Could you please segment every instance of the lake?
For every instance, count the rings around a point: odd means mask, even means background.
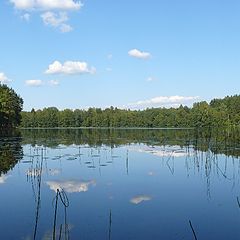
[[[240,239],[240,136],[239,131],[199,131],[188,129],[174,130],[146,129],[117,130],[111,129],[69,129],[67,130],[25,130],[7,135],[2,135],[0,139],[0,212],[2,217],[0,221],[1,239],[69,239],[94,240],[98,239],[115,240],[184,239]]]

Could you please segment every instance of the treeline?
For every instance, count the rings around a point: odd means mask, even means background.
[[[5,129],[10,129],[19,125],[21,120],[21,113],[23,105],[23,100],[13,89],[8,87],[7,85],[1,84],[0,85],[0,130]]]
[[[178,108],[154,108],[143,110],[125,110],[112,107],[103,110],[99,108],[90,108],[87,110],[74,110],[66,109],[60,112],[56,107],[45,108],[42,110],[35,111],[33,108],[31,112],[22,112],[22,122],[21,126],[25,128],[45,128],[68,127],[143,127],[152,128],[157,127],[161,128],[170,127],[223,127],[240,126],[240,95],[233,96],[228,96],[223,99],[213,99],[209,104],[206,101],[194,103],[192,108],[182,105]]]

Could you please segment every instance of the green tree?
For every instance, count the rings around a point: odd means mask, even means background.
[[[0,128],[11,128],[15,127],[19,125],[21,121],[21,111],[23,107],[23,99],[11,88],[10,88],[6,85],[1,85],[0,83]]]

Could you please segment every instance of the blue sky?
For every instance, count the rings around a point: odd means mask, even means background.
[[[160,0],[136,1],[86,0],[82,1],[64,0],[1,0],[0,5],[0,27],[1,31],[0,44],[0,81],[6,83],[17,91],[24,99],[24,110],[54,106],[60,109],[69,108],[104,107],[111,106],[137,108],[167,106],[176,106],[181,103],[189,105],[194,101],[207,100],[228,95],[239,94],[240,82],[240,1],[222,1]]]

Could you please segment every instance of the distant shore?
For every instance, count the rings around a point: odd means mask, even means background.
[[[153,128],[147,127],[53,127],[49,128],[45,127],[40,128],[42,127],[35,128],[37,127],[29,128],[21,127],[18,129],[27,130],[56,130],[73,129],[101,129],[106,130],[110,129],[122,130],[185,130],[196,129],[192,127],[183,127],[179,128],[175,127],[162,128],[158,127]]]

